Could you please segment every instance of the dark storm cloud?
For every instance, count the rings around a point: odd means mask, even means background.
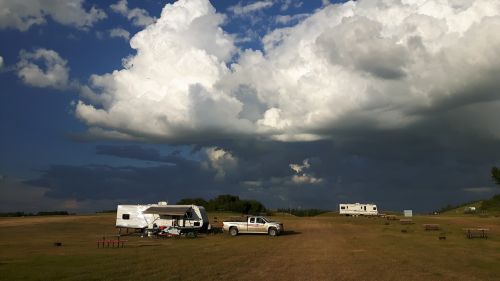
[[[409,126],[398,129],[375,129],[370,125],[359,121],[356,125],[330,131],[331,139],[308,142],[282,142],[267,140],[245,139],[218,141],[203,141],[192,147],[189,159],[178,152],[164,155],[147,145],[103,145],[95,147],[98,154],[128,159],[158,163],[145,167],[128,166],[114,167],[100,165],[74,166],[54,165],[29,184],[46,188],[49,198],[105,199],[132,202],[154,202],[164,199],[172,202],[185,197],[198,197],[211,198],[219,194],[229,193],[262,201],[269,207],[291,207],[336,209],[336,204],[343,202],[376,202],[382,210],[410,208],[420,211],[430,211],[451,203],[456,203],[489,197],[499,190],[491,181],[489,174],[491,166],[500,164],[500,143],[498,133],[498,102],[485,103],[476,103],[430,114]],[[228,153],[237,160],[237,166],[224,172],[224,177],[217,177],[218,172],[206,152],[208,147],[217,147]],[[307,158],[309,165],[302,173],[296,173],[290,168],[290,164],[303,165]]]
[[[495,140],[447,134],[441,128],[441,134],[430,124],[426,128],[421,124],[411,130],[370,131],[339,135],[336,141],[324,141],[287,143],[268,141],[243,141],[225,142],[223,147],[238,159],[238,167],[223,179],[216,179],[214,170],[202,168],[201,162],[191,160],[177,161],[168,160],[153,149],[129,146],[99,148],[97,152],[124,158],[131,158],[151,161],[188,164],[162,165],[154,167],[119,167],[95,166],[79,167],[53,166],[36,182],[30,183],[49,188],[48,196],[76,196],[80,198],[125,198],[129,201],[156,201],[160,198],[176,199],[192,196],[209,198],[222,193],[229,193],[260,200],[270,207],[314,207],[332,209],[340,202],[376,202],[384,209],[394,209],[411,208],[428,211],[449,203],[456,203],[490,196],[496,190],[484,188],[493,186],[488,173],[490,166],[496,163],[494,159],[500,159],[500,144]],[[309,159],[311,164],[306,173],[323,181],[317,184],[292,182],[292,176],[296,174],[290,169],[289,164],[302,164],[304,159]],[[75,179],[83,179],[74,184]]]
[[[107,155],[116,157],[150,161],[171,163],[174,164],[180,164],[189,165],[194,163],[179,156],[179,151],[175,151],[169,155],[161,155],[159,151],[155,149],[151,148],[145,148],[138,145],[96,145],[96,154],[101,155]]]
[[[165,165],[150,167],[135,167],[129,166],[115,167],[100,165],[76,166],[55,165],[50,167],[40,178],[26,182],[31,185],[47,188],[46,196],[53,198],[73,198],[78,200],[97,199],[106,199],[123,200],[127,202],[145,202],[150,201],[155,202],[162,199],[178,199],[181,194],[188,196],[199,194],[206,195],[205,190],[218,190],[215,186],[211,185],[213,176],[211,172],[186,168],[190,166]]]

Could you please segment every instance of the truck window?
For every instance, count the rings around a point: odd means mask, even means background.
[[[250,218],[250,223],[255,223],[255,218]]]
[[[122,214],[122,219],[127,220],[131,219],[130,218],[130,214]]]
[[[257,218],[257,223],[265,224],[264,223],[266,222],[261,218]]]

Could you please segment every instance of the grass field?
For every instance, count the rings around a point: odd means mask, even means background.
[[[241,235],[233,238],[225,234],[202,236],[196,239],[160,239],[129,237],[125,248],[98,249],[95,242],[104,234],[116,234],[114,227],[114,214],[88,216],[0,218],[0,280],[7,280],[500,280],[500,217],[485,218],[468,216],[427,216],[415,217],[413,226],[400,225],[398,221],[391,221],[389,226],[384,218],[342,217],[326,214],[310,218],[301,218],[283,215],[272,218],[283,222],[288,233],[277,238],[264,235]],[[491,231],[489,239],[466,239],[461,228],[478,226],[489,227]],[[422,223],[439,223],[446,233],[447,240],[438,240],[441,231],[425,232]],[[63,247],[52,246],[55,241],[63,242]],[[225,214],[211,214],[220,220]]]

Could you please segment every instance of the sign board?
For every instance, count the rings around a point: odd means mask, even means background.
[[[412,217],[412,210],[404,210],[404,216],[407,217]]]

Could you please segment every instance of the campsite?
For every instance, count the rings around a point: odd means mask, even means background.
[[[150,279],[173,280],[383,280],[494,280],[500,276],[500,219],[494,216],[484,217],[460,214],[413,216],[411,225],[403,225],[397,220],[388,220],[382,217],[348,217],[327,213],[312,217],[299,217],[281,213],[270,217],[284,223],[286,232],[276,238],[265,235],[239,235],[233,238],[227,234],[200,235],[195,239],[158,239],[129,236],[123,248],[97,248],[96,241],[104,235],[116,234],[115,222],[116,214],[105,214],[68,216],[0,218],[0,280],[143,280]],[[463,229],[478,226],[490,228],[489,239],[467,239]],[[208,213],[212,223],[237,214],[231,213]],[[440,225],[440,231],[426,231],[424,224]],[[446,240],[438,239],[444,233]],[[55,246],[54,242],[59,242],[62,246]]]

